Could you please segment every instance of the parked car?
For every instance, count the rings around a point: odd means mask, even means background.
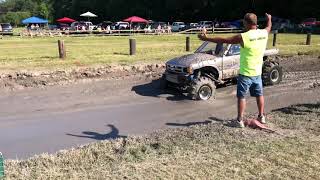
[[[184,22],[174,22],[172,25],[172,30],[173,32],[177,32],[182,31],[186,29],[186,26]]]
[[[168,26],[166,22],[153,22],[150,24],[148,25],[151,25],[151,29],[157,29],[159,25],[160,25],[162,29],[166,28]]]
[[[111,30],[111,26],[113,25],[113,22],[109,21],[103,21],[103,22],[97,25],[97,27],[99,27],[103,29],[107,29],[108,25],[109,26]]]
[[[77,20],[75,23],[74,21],[71,25],[71,30],[81,30],[92,31],[95,27],[92,22],[82,21],[78,22]]]
[[[279,18],[274,18],[273,16],[272,23],[272,29],[273,31],[276,30],[279,32],[287,32],[294,28],[294,24],[289,21],[291,20]]]
[[[299,26],[298,30],[299,28],[298,32],[303,33],[317,33],[320,26],[320,21],[316,21],[318,20],[315,18],[307,18],[298,25]]]
[[[120,30],[130,29],[130,24],[128,22],[124,22],[120,21],[121,22],[117,22],[114,24],[115,28],[115,29]]]
[[[161,80],[161,84],[162,88],[173,87],[178,89],[188,94],[192,99],[199,100],[208,100],[215,96],[216,85],[226,84],[233,81],[239,74],[240,64],[240,44],[225,44],[219,43],[219,44],[208,42],[204,42],[195,53],[172,59],[166,63],[166,70]],[[274,85],[280,83],[282,80],[282,67],[276,62],[272,61],[270,57],[278,54],[279,50],[277,49],[270,49],[265,51],[264,57],[263,72],[262,77],[264,85]]]
[[[1,23],[2,30],[1,34],[4,35],[13,35],[13,29],[10,23]]]
[[[211,21],[200,21],[199,25],[201,29],[202,28],[212,28],[214,23]]]
[[[69,24],[60,23],[55,27],[53,26],[49,27],[49,29],[54,28],[59,29],[64,31],[65,30],[69,30],[71,28]]]
[[[188,29],[192,29],[199,28],[200,27],[198,23],[191,23],[188,25]]]
[[[301,25],[306,26],[313,26],[320,25],[320,21],[316,21],[318,20],[315,18],[307,18],[309,19],[305,19],[305,20],[301,22]]]

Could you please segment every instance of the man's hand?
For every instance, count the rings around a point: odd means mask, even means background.
[[[266,13],[267,21],[267,27],[265,28],[268,32],[269,34],[272,28],[272,16],[271,15]]]
[[[205,41],[206,41],[207,37],[207,35],[202,33],[203,34],[199,34],[198,37],[200,40]]]
[[[267,18],[267,20],[271,20],[272,18],[273,17],[269,14],[267,13],[265,14]]]
[[[198,35],[198,38],[203,41],[206,41],[207,39],[207,34],[206,36],[207,32],[207,31],[205,27],[202,29],[202,33]]]

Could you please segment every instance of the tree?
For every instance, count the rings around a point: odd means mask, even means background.
[[[31,14],[28,12],[10,12],[6,13],[7,14],[1,16],[0,18],[1,22],[9,22],[14,26],[20,25],[22,22],[22,20],[27,18],[30,17]]]

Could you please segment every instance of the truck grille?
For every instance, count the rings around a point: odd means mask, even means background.
[[[182,73],[186,72],[186,68],[178,66],[172,65],[167,65],[167,70],[170,72]]]

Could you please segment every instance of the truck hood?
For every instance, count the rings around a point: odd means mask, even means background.
[[[195,54],[191,54],[175,58],[167,62],[166,64],[177,66],[184,67],[188,67],[192,65],[193,64],[199,63],[203,61],[210,60],[212,60],[216,58],[216,56],[203,53],[193,53]]]

